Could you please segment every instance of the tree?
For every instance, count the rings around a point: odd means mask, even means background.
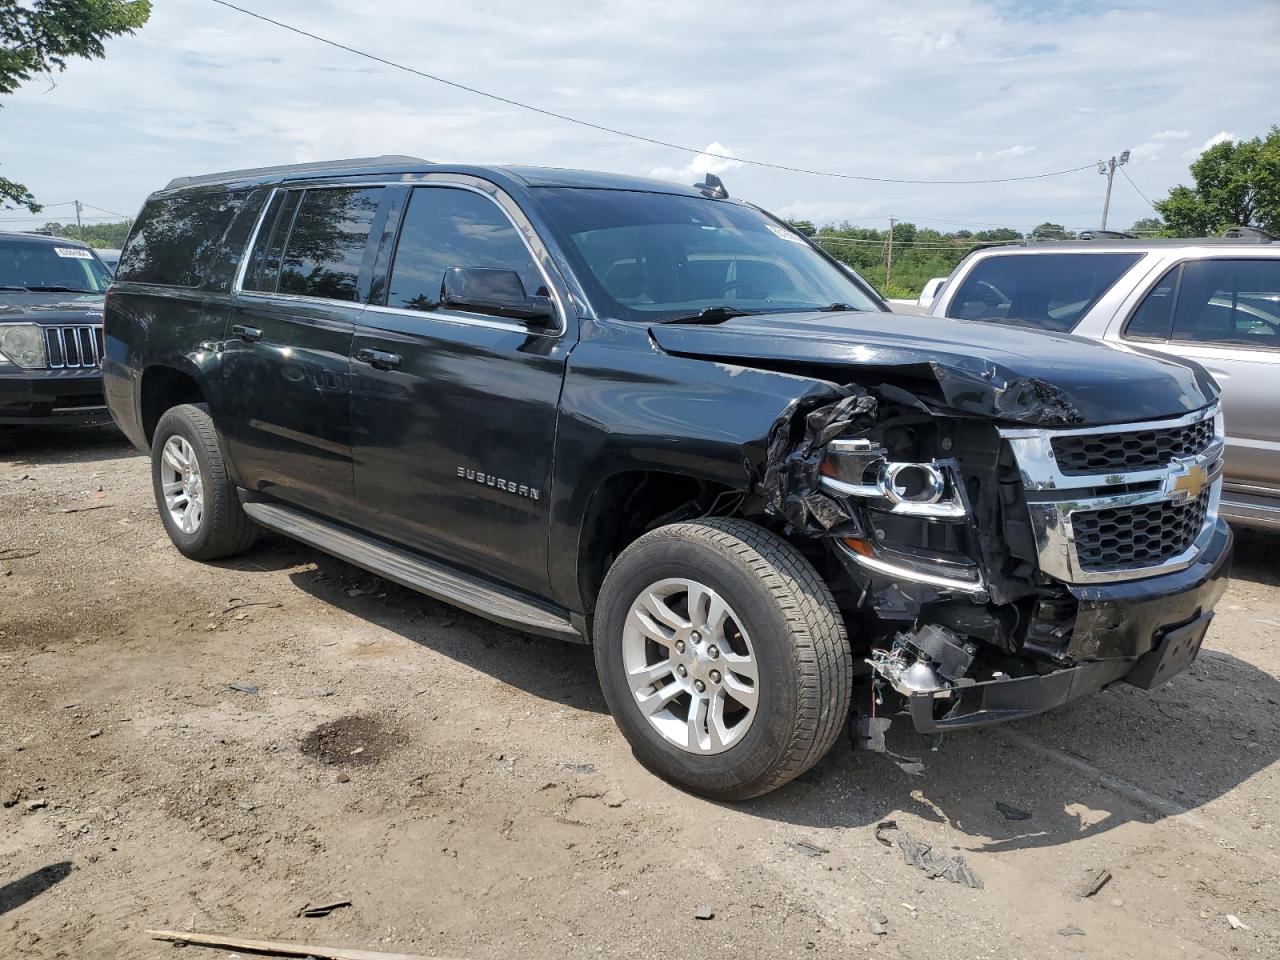
[[[1075,234],[1061,225],[1049,222],[1045,222],[1036,227],[1030,232],[1030,237],[1037,240],[1054,239],[1062,240],[1065,239],[1073,239]]]
[[[13,0],[0,0],[0,95],[9,94],[37,74],[63,72],[70,58],[99,59],[105,55],[104,41],[111,37],[133,33],[150,19],[151,3],[147,0],[38,0],[26,5]],[[0,177],[0,208],[24,207],[34,214],[41,209],[31,192],[23,185]]]
[[[1230,226],[1252,226],[1280,234],[1280,126],[1273,126],[1265,138],[1256,137],[1248,141],[1218,143],[1204,151],[1189,169],[1196,185],[1174,187],[1166,198],[1154,204],[1171,231],[1178,236],[1203,236],[1219,233]]]
[[[798,232],[807,237],[812,237],[818,232],[812,222],[807,220],[794,220],[788,219],[786,222],[794,229]]]
[[[1162,233],[1165,228],[1165,224],[1157,218],[1142,218],[1135,221],[1133,225],[1126,232],[1132,233],[1138,235],[1154,235]]]

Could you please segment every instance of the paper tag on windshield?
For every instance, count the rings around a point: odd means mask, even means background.
[[[92,255],[88,250],[81,248],[73,248],[55,247],[54,249],[57,256],[65,258],[84,259],[92,259]]]
[[[807,244],[803,237],[777,226],[773,224],[766,224],[767,229],[774,234],[782,239],[803,245]]]

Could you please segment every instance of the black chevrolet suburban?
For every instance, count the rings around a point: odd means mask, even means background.
[[[89,247],[78,241],[36,234],[0,233],[0,425],[65,424],[87,425],[112,422],[103,398],[101,374],[103,295],[110,281],[110,272]]]
[[[918,731],[935,733],[1028,716],[1125,680],[1146,689],[1194,660],[1227,579],[1232,537],[1218,515],[1224,437],[1215,383],[1199,367],[1064,336],[891,314],[871,289],[781,220],[730,196],[714,176],[693,187],[581,171],[437,165],[402,156],[178,178],[146,201],[106,299],[105,393],[118,424],[151,458],[158,511],[182,554],[206,561],[248,549],[259,527],[285,534],[416,590],[525,632],[592,644],[606,702],[639,759],[657,774],[702,795],[735,800],[771,791],[816,763],[846,728],[857,746],[882,750],[888,717],[906,714]]]

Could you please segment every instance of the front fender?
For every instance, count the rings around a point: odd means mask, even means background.
[[[670,356],[653,345],[642,327],[619,337],[581,341],[570,356],[561,400],[551,492],[549,570],[552,589],[558,600],[572,610],[586,610],[577,575],[577,555],[587,512],[595,491],[612,476],[625,472],[650,471],[682,475],[750,493],[762,478],[770,431],[799,401],[836,395],[836,386],[821,380],[725,363]]]

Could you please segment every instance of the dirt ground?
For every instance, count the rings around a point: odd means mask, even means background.
[[[923,759],[924,777],[909,777],[887,757],[853,753],[842,742],[812,774],[757,802],[721,806],[678,792],[641,769],[604,710],[588,649],[525,637],[408,592],[302,546],[272,537],[234,561],[203,565],[183,560],[169,544],[151,502],[148,464],[112,432],[17,431],[0,434],[0,941],[0,957],[170,958],[178,947],[148,939],[145,928],[174,928],[460,958],[852,956],[982,958],[1280,956],[1280,536],[1240,534],[1234,579],[1197,665],[1151,694],[1123,686],[1059,712],[999,730],[951,735],[936,746],[895,724],[890,748]],[[948,855],[963,854],[982,890],[928,877],[874,835],[887,819]],[[350,900],[325,918],[298,917],[303,905]],[[1106,868],[1112,879],[1090,898],[1076,896],[1089,877]],[[227,957],[228,951],[186,947],[184,957]]]

